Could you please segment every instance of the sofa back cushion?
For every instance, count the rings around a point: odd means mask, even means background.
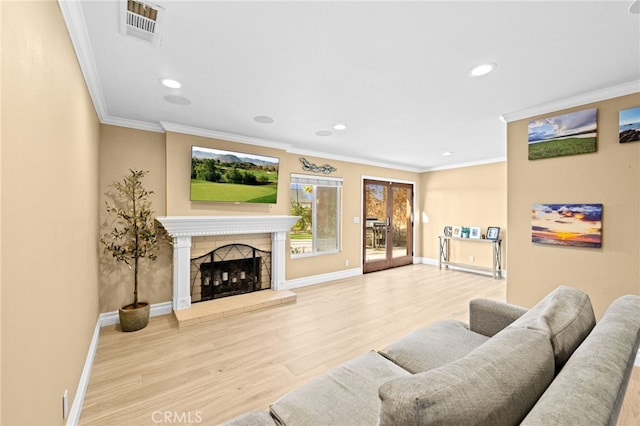
[[[522,423],[528,426],[567,425],[616,425],[640,342],[640,295],[626,295],[614,301],[586,339],[577,349]]]
[[[556,365],[556,371],[559,371],[574,351],[582,342],[594,327],[596,322],[589,296],[579,290],[565,286],[560,286],[544,298],[526,313],[511,324],[509,328],[528,328],[540,331],[547,335],[553,348]]]
[[[379,421],[379,425],[440,425],[517,424],[524,418],[554,377],[554,365],[553,352],[548,337],[538,331],[521,328],[508,328],[499,333],[463,358],[437,368],[405,378],[399,378],[388,381],[379,388],[379,395],[382,402]]]

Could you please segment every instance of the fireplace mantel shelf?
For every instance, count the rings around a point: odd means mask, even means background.
[[[166,216],[157,218],[173,239],[173,286],[172,305],[174,311],[188,309],[191,305],[190,282],[190,260],[191,238],[198,236],[230,235],[247,234],[270,233],[272,241],[272,277],[271,288],[278,291],[283,284],[285,277],[285,246],[286,234],[300,217],[296,216],[274,215],[239,215],[237,216]]]
[[[173,216],[157,217],[167,231],[173,237],[218,235],[243,234],[283,232],[289,231],[300,217],[296,216],[274,215],[248,215],[244,216]]]

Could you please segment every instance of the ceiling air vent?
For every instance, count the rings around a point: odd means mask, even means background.
[[[125,35],[137,38],[157,45],[160,41],[159,27],[162,19],[164,10],[158,5],[131,0],[122,1],[121,26],[121,33]]]

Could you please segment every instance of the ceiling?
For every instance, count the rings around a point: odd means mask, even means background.
[[[156,131],[175,131],[285,149],[297,154],[423,171],[506,160],[506,122],[608,97],[640,91],[640,15],[629,11],[631,1],[421,1],[406,2],[320,1],[154,1],[162,13],[157,29],[160,42],[153,43],[120,34],[120,19],[124,9],[120,1],[58,0],[99,118],[104,123]],[[497,63],[497,69],[482,77],[469,77],[469,69],[483,63]],[[167,77],[183,83],[179,89],[166,88],[159,81]],[[272,117],[273,123],[257,123],[256,116]],[[339,122],[348,126],[342,131],[331,127]]]

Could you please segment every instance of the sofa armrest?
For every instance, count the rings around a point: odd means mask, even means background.
[[[470,301],[470,310],[469,329],[474,332],[490,337],[492,337],[528,311],[526,308],[488,299],[475,299]]]

